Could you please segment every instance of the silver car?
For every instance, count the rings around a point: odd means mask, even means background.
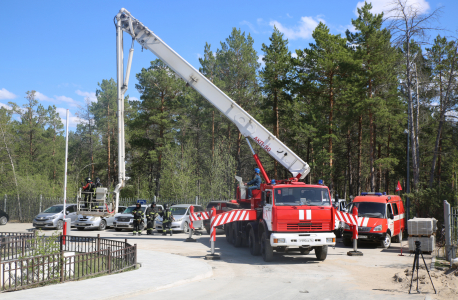
[[[117,213],[113,216],[105,217],[89,216],[79,215],[75,226],[78,230],[82,231],[86,228],[91,229],[97,229],[101,231],[105,230],[108,227],[113,227],[115,218],[127,208],[124,206],[119,206],[118,209],[118,213]]]
[[[189,207],[194,205],[194,212],[204,212],[204,209],[200,205],[184,204],[179,204],[171,207],[170,209],[174,217],[175,221],[173,221],[171,225],[172,231],[178,231],[189,232],[189,222],[190,224],[189,216],[190,212]],[[158,217],[156,220],[156,228],[159,233],[163,230],[162,223],[162,218]],[[200,221],[194,221],[193,224],[194,228],[203,229],[203,223],[200,219]]]
[[[133,217],[132,212],[136,207],[136,205],[134,205],[127,207],[127,208],[123,213],[117,214],[113,223],[113,226],[116,231],[121,231],[125,229],[133,230]],[[145,227],[147,223],[146,216],[144,218],[144,223],[140,226],[142,231]],[[144,214],[146,210],[146,209],[151,206],[149,205],[141,205],[141,207]],[[163,209],[162,205],[156,205],[156,209],[160,211],[164,210]]]
[[[55,205],[48,208],[41,213],[36,216],[33,220],[33,226],[38,229],[45,228],[54,228],[60,231],[63,227],[63,204],[58,204],[60,205]],[[66,218],[71,218],[71,226],[75,225],[77,218],[77,214],[76,212],[77,208],[76,204],[66,204]]]

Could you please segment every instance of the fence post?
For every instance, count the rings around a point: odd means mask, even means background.
[[[108,247],[108,255],[107,253],[108,261],[108,272],[110,275],[111,271],[111,247]]]
[[[40,193],[40,198],[39,213],[43,212],[42,211],[42,196]]]
[[[134,244],[134,266],[136,269],[137,265],[137,244]]]
[[[97,234],[97,242],[96,251],[99,251],[100,249],[100,234]]]
[[[451,262],[451,257],[452,259],[451,252],[451,226],[450,205],[445,199],[444,202],[444,213],[445,233],[445,254],[446,260]]]
[[[65,264],[64,258],[64,254],[62,250],[60,253],[60,282],[64,282],[64,262]]]

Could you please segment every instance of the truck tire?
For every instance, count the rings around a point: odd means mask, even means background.
[[[344,246],[349,247],[353,246],[352,245],[352,240],[349,238],[343,238],[343,242]]]
[[[326,259],[328,250],[328,246],[326,245],[324,246],[323,246],[315,248],[315,250],[316,258],[321,261],[324,261]]]
[[[101,231],[105,230],[107,226],[106,227],[106,222],[105,220],[101,220],[101,221],[98,227],[98,230]]]
[[[233,224],[232,242],[233,245],[238,248],[242,246],[242,239],[241,235],[238,231],[237,229],[237,225],[235,224]]]
[[[261,238],[261,253],[264,261],[267,262],[271,262],[273,259],[273,249],[270,243],[270,241],[267,237],[266,233],[264,231]]]
[[[258,244],[255,237],[255,233],[253,228],[251,228],[250,231],[248,240],[249,248],[251,255],[256,256],[260,255],[260,247],[259,242]]]
[[[230,223],[228,223],[224,225],[224,228],[226,237],[226,241],[229,243],[231,243],[232,242],[231,237],[231,232],[230,234],[231,228]]]
[[[381,241],[380,245],[384,248],[387,249],[390,247],[391,243],[391,236],[387,231],[385,239]]]
[[[231,224],[228,229],[229,237],[229,243],[232,244],[233,244],[234,238],[233,239],[234,232],[233,228],[231,227],[233,227],[231,223],[228,224]]]

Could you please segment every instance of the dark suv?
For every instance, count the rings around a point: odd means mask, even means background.
[[[211,216],[211,210],[214,206],[216,210],[216,214],[218,214],[235,209],[239,209],[240,207],[238,203],[231,202],[225,201],[212,201],[207,204],[206,210]],[[206,220],[203,220],[203,224],[208,234],[209,232],[210,234],[210,219]],[[221,225],[216,227],[218,229],[223,229],[224,227],[223,226],[225,225]]]

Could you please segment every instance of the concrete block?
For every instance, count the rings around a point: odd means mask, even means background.
[[[431,218],[416,218],[408,220],[408,234],[417,236],[420,235],[430,235],[434,233],[434,226],[433,219]]]
[[[435,236],[425,237],[409,236],[408,240],[409,246],[409,250],[414,252],[416,248],[415,241],[420,241],[421,243],[421,250],[424,252],[430,252],[434,251],[435,247]]]

